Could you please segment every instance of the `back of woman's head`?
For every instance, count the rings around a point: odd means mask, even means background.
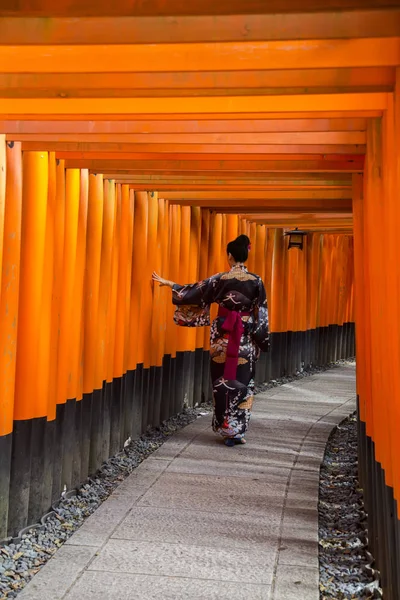
[[[230,254],[236,262],[246,262],[248,258],[248,254],[250,246],[250,239],[245,235],[240,235],[234,240],[228,243],[227,248],[227,254]]]

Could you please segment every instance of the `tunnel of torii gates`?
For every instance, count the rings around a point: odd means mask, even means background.
[[[2,0],[0,10],[0,272],[0,540],[39,520],[64,489],[73,489],[131,438],[187,406],[209,399],[209,330],[176,328],[168,289],[151,286],[152,270],[181,283],[198,280],[226,268],[226,243],[242,231],[251,237],[249,268],[263,276],[269,299],[272,352],[261,357],[257,378],[263,381],[353,355],[356,337],[361,476],[369,517],[370,543],[379,565],[387,600],[400,598],[400,288],[399,234],[400,230],[400,12],[398,0],[216,0],[114,0]],[[307,231],[303,249],[288,249],[287,231],[295,227]]]

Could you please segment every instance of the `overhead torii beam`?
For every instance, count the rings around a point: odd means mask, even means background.
[[[253,41],[265,39],[266,31],[271,40],[304,39],[316,39],[321,36],[327,39],[335,39],[379,37],[392,37],[398,35],[400,24],[400,9],[396,6],[391,8],[368,10],[328,10],[325,4],[323,12],[301,13],[296,9],[293,14],[278,12],[274,14],[235,14],[194,16],[174,15],[174,19],[167,19],[163,16],[132,16],[132,13],[124,16],[107,16],[106,27],[104,17],[74,17],[67,15],[61,18],[52,18],[50,22],[41,18],[3,17],[0,22],[0,37],[2,45],[69,44],[109,44],[144,43],[239,41]],[[5,13],[4,9],[0,7],[0,15]],[[13,14],[22,14],[19,10],[15,10]],[[54,2],[51,11],[55,8]]]
[[[220,121],[257,121],[262,120],[276,122],[282,120],[289,122],[301,120],[305,121],[318,120],[359,119],[363,120],[382,117],[384,110],[386,110],[387,94],[383,94],[379,98],[380,102],[384,104],[385,108],[378,108],[355,107],[338,109],[313,111],[309,107],[305,110],[291,110],[287,112],[267,111],[266,110],[253,112],[246,110],[238,112],[183,112],[178,113],[132,112],[111,113],[105,112],[88,112],[71,114],[66,112],[52,113],[40,112],[20,113],[16,112],[12,113],[0,112],[1,122],[32,122],[36,123],[43,122],[63,122],[67,125],[70,122],[95,123],[126,123],[143,121],[147,123],[151,120],[156,128],[158,122],[169,122],[174,123],[187,121],[198,123],[205,121],[214,122],[217,129]],[[362,100],[363,96],[359,93],[358,100]]]
[[[239,160],[243,158],[257,157],[257,159],[285,159],[285,157],[307,156],[308,159],[315,159],[332,156],[332,159],[339,157],[346,159],[355,155],[366,155],[366,145],[288,145],[278,144],[274,145],[252,144],[239,145],[221,144],[138,144],[131,143],[68,142],[22,142],[22,148],[26,151],[55,151],[58,158],[94,158],[102,156],[109,159],[135,159],[176,158],[181,160],[192,159],[199,159],[211,156],[213,160]]]
[[[285,200],[271,200],[257,201],[250,199],[246,201],[234,199],[225,202],[210,199],[196,201],[190,200],[186,201],[182,200],[171,200],[169,204],[176,204],[182,206],[199,206],[203,208],[208,208],[217,212],[223,212],[236,213],[241,210],[251,213],[263,214],[280,212],[303,213],[311,212],[327,214],[331,213],[336,214],[339,212],[345,214],[351,214],[352,210],[352,205],[351,201],[324,201],[308,200],[294,201],[289,199]],[[161,197],[165,196],[160,192]]]
[[[0,45],[0,61],[3,73],[122,73],[141,72],[151,73],[242,71],[267,70],[273,66],[274,70],[285,69],[312,69],[370,67],[396,67],[400,61],[400,37],[384,38],[370,38],[326,40],[322,39],[305,40],[197,43],[185,44],[121,44],[107,46],[77,45],[66,46],[62,45],[6,46]]]
[[[263,0],[221,0],[217,3],[210,0],[192,0],[189,5],[186,0],[148,0],[144,2],[140,0],[121,0],[117,3],[111,3],[107,0],[99,0],[95,3],[90,0],[59,0],[55,3],[51,0],[3,0],[0,16],[59,17],[81,17],[102,16],[106,17],[115,16],[128,17],[134,14],[139,17],[150,16],[165,16],[218,15],[222,16],[242,14],[260,14],[289,13],[299,12],[298,0],[286,0],[283,6],[281,0],[271,0],[267,3]],[[303,12],[312,12],[324,10],[338,11],[345,10],[362,10],[382,7],[381,0],[303,0],[301,7]],[[398,7],[397,0],[385,0],[385,7]]]
[[[315,173],[321,171],[328,173],[338,173],[342,172],[355,173],[363,171],[363,161],[356,157],[352,160],[334,160],[330,161],[322,160],[254,160],[241,161],[185,160],[132,160],[70,159],[66,160],[66,166],[70,168],[83,168],[100,173],[115,172],[121,171],[129,173],[135,171],[152,174],[157,172],[172,173],[184,173],[188,174],[205,172],[224,173],[273,173],[277,172],[286,173]]]
[[[46,98],[40,99],[0,98],[0,114],[16,119],[25,114],[35,115],[35,119],[42,115],[48,119],[49,115],[73,117],[75,120],[79,114],[82,118],[90,119],[92,115],[102,115],[104,119],[108,119],[113,115],[121,117],[128,114],[156,115],[164,118],[168,115],[184,114],[193,117],[198,114],[207,115],[218,114],[220,119],[229,114],[236,115],[253,114],[256,119],[258,113],[268,113],[272,116],[290,113],[300,117],[309,114],[310,108],[314,110],[313,115],[337,112],[361,117],[370,111],[378,111],[378,117],[381,111],[386,110],[388,103],[388,92],[372,93],[361,93],[293,95],[250,96],[210,97],[120,98]]]
[[[171,141],[168,137],[159,137],[166,134],[173,136],[173,141],[186,134],[190,135],[191,140],[201,140],[193,135],[208,135],[208,140],[218,139],[224,142],[232,138],[244,143],[247,139],[246,134],[256,135],[270,133],[295,133],[299,138],[301,133],[308,132],[366,132],[367,118],[348,117],[329,118],[325,116],[299,119],[291,118],[287,115],[283,118],[270,118],[266,115],[252,118],[237,115],[235,119],[230,118],[210,119],[199,119],[181,118],[177,115],[175,119],[161,120],[152,118],[148,120],[135,118],[132,114],[129,119],[115,120],[29,120],[29,115],[25,115],[22,120],[0,120],[0,132],[9,135],[9,139],[24,141],[65,141],[80,142],[84,139],[102,142],[108,140],[102,136],[112,136],[112,141],[118,141],[119,134],[127,141],[132,141],[124,136],[132,135],[139,141],[138,135],[144,135],[146,140],[158,139]]]
[[[107,97],[112,98],[127,97],[206,96],[267,95],[336,93],[393,91],[395,82],[395,66],[389,67],[361,67],[310,69],[280,69],[237,71],[170,72],[84,73],[18,73],[0,73],[0,97],[9,98],[61,98]]]
[[[325,200],[338,200],[351,201],[352,197],[352,193],[351,189],[317,190],[301,190],[295,188],[291,190],[250,191],[238,191],[234,193],[225,191],[216,190],[208,192],[194,191],[189,191],[177,192],[171,191],[163,193],[163,198],[172,201],[215,201],[225,201],[229,202],[233,200],[238,202],[242,201],[257,200],[261,201],[270,200],[289,200],[298,201],[305,200],[309,201],[315,199],[317,202]]]

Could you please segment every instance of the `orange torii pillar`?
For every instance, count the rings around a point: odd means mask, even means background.
[[[0,159],[3,166],[7,163],[7,179],[0,179],[0,194],[4,194],[5,205],[4,220],[4,251],[2,257],[2,271],[0,305],[0,385],[2,404],[0,423],[0,539],[5,539],[10,526],[9,511],[10,506],[9,499],[12,444],[17,341],[18,322],[19,286],[21,227],[22,191],[22,155],[20,143],[9,142],[6,146],[4,138],[1,142],[5,147]],[[0,167],[0,176],[4,172]]]
[[[21,253],[19,297],[16,373],[14,405],[14,425],[10,488],[10,495],[13,500],[9,509],[9,529],[15,532],[25,526],[33,512],[30,490],[33,483],[37,494],[43,494],[42,481],[34,483],[31,479],[31,451],[35,446],[41,454],[44,443],[43,435],[48,409],[47,399],[39,395],[38,381],[45,373],[38,370],[41,366],[38,354],[42,305],[42,294],[45,262],[48,167],[48,154],[43,152],[29,152],[23,154],[23,175]]]
[[[144,300],[141,295],[143,283],[143,263],[147,258],[147,239],[148,219],[147,196],[146,192],[134,192],[134,216],[133,231],[134,249],[132,255],[129,331],[128,366],[128,370],[133,373],[133,407],[132,416],[133,420],[132,431],[133,437],[142,434],[142,396],[144,372],[143,357],[144,332],[140,327],[142,307]]]
[[[384,597],[393,600],[400,598],[400,473],[398,425],[400,421],[400,388],[399,365],[400,360],[399,323],[400,292],[399,283],[398,234],[400,215],[398,204],[398,164],[399,160],[398,141],[400,135],[399,118],[400,112],[399,77],[398,71],[395,97],[388,97],[388,107],[383,118],[369,121],[367,133],[367,152],[364,176],[353,174],[354,239],[355,251],[355,298],[357,346],[357,383],[359,430],[359,455],[360,469],[368,515],[369,539],[381,575]]]

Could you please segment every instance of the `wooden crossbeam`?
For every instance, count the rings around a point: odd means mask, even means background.
[[[135,121],[132,115],[130,119],[109,121],[103,120],[25,120],[0,120],[0,132],[10,135],[9,139],[24,141],[80,142],[84,139],[94,142],[143,141],[156,141],[175,142],[187,135],[190,141],[206,143],[212,143],[211,140],[219,140],[223,143],[229,143],[230,139],[238,140],[238,143],[245,143],[249,140],[258,139],[258,134],[275,133],[273,134],[293,133],[297,136],[296,143],[300,133],[316,132],[320,133],[337,132],[365,132],[368,120],[364,118],[318,118],[294,119],[289,117],[274,119],[266,117],[262,119],[238,117],[236,119],[224,118],[211,120],[205,119],[187,120],[172,119],[168,120],[144,119]],[[198,139],[197,135],[207,135],[208,137]],[[160,137],[168,134],[172,137]],[[244,134],[251,134],[250,138]],[[135,135],[131,138],[124,137]],[[239,133],[242,137],[236,137]]]
[[[193,190],[208,191],[212,191],[216,189],[232,192],[233,197],[237,191],[258,191],[262,190],[269,191],[271,190],[271,186],[260,184],[256,184],[250,181],[246,184],[223,184],[216,182],[212,184],[194,184],[191,186],[184,186],[180,184],[168,184],[144,183],[138,182],[131,184],[131,178],[128,180],[121,179],[117,177],[110,177],[106,175],[106,179],[113,179],[116,183],[129,184],[131,188],[137,191],[156,191],[162,194],[165,192],[181,190],[189,188]],[[282,190],[293,190],[293,186],[282,184],[279,189]],[[348,190],[350,188],[344,186],[340,189]]]
[[[73,114],[66,112],[53,113],[39,112],[0,112],[1,123],[11,122],[16,123],[63,122],[67,125],[70,122],[95,123],[124,123],[129,128],[129,122],[138,122],[143,121],[147,123],[152,120],[156,127],[158,122],[210,122],[228,121],[261,120],[276,122],[283,119],[287,121],[311,120],[366,119],[382,117],[387,101],[387,94],[382,94],[369,100],[385,104],[384,108],[355,108],[351,102],[352,108],[345,108],[333,110],[323,110],[313,111],[309,105],[306,110],[293,110],[285,112],[269,111],[259,111],[251,112],[247,110],[239,112],[179,112],[160,113],[150,112],[120,112],[116,113],[102,112],[77,112]],[[27,108],[32,105],[32,101],[20,100]],[[365,95],[355,94],[361,103]]]
[[[290,224],[294,224],[297,222],[319,225],[320,226],[328,222],[329,226],[348,225],[352,225],[352,216],[347,213],[338,212],[336,213],[314,213],[310,212],[304,213],[292,213],[288,211],[277,211],[276,213],[264,214],[266,213],[252,214],[252,220],[257,222],[280,223],[280,226],[285,226],[284,223]],[[245,216],[247,214],[245,210],[241,214]]]
[[[282,158],[286,155],[292,157],[307,155],[307,158],[322,158],[328,156],[340,156],[344,158],[356,155],[364,155],[366,151],[366,145],[271,145],[252,144],[242,145],[218,144],[152,144],[98,143],[84,142],[80,143],[40,142],[23,142],[22,147],[25,151],[55,151],[58,158],[100,157],[109,158],[154,159],[158,157],[167,158],[175,157],[181,159],[191,158],[196,159],[211,155],[213,159],[222,159],[230,156],[239,160],[250,154],[259,158]]]
[[[320,162],[322,171],[324,163],[334,163],[353,164],[363,167],[365,157],[361,154],[334,154],[328,153],[304,155],[303,153],[293,154],[259,154],[253,157],[246,153],[235,154],[219,153],[210,155],[205,153],[168,153],[164,152],[152,153],[139,152],[135,153],[113,152],[55,152],[58,159],[83,161],[87,160],[107,162],[105,161],[114,161],[116,168],[130,161],[147,161],[151,162],[162,161],[164,165],[170,162],[175,164],[179,162],[196,164],[196,162],[203,162],[213,170],[220,165],[235,163],[238,167],[243,162],[246,170],[251,168],[251,164],[255,163],[262,168],[263,163],[274,162],[287,162],[304,161],[309,163]]]
[[[147,173],[126,173],[122,171],[113,172],[108,170],[104,172],[109,177],[114,178],[129,179],[133,183],[138,182],[147,183],[152,182],[160,184],[179,183],[183,185],[200,184],[211,184],[215,185],[225,183],[250,185],[251,183],[269,186],[275,189],[280,189],[285,185],[289,188],[318,188],[327,187],[332,188],[351,187],[352,176],[348,173],[325,173],[321,172],[311,173],[291,173],[289,176],[285,173],[238,173],[234,174],[221,171],[217,173],[200,173],[193,176],[191,173],[177,174],[167,172],[146,174]]]
[[[318,112],[333,111],[353,111],[359,116],[363,116],[364,111],[381,111],[386,109],[388,93],[353,93],[351,94],[324,94],[306,95],[262,96],[198,97],[136,98],[100,98],[10,99],[0,98],[0,115],[21,115],[26,114],[37,115],[45,115],[47,120],[49,114],[58,115],[78,115],[89,117],[89,115],[108,115],[142,114],[175,115],[179,113],[191,115],[217,113],[222,116],[231,113],[237,114],[246,113],[276,113],[280,114],[296,112],[300,115],[304,112],[313,111],[313,116],[318,116]]]
[[[231,202],[234,200],[238,202],[243,201],[258,200],[261,202],[268,200],[291,200],[294,202],[304,200],[311,201],[313,198],[317,204],[321,203],[325,200],[343,201],[344,205],[348,206],[348,202],[352,197],[351,191],[347,189],[321,190],[306,190],[293,188],[293,190],[248,191],[241,191],[234,194],[225,191],[215,190],[209,192],[191,191],[186,191],[180,192],[170,191],[163,194],[163,198],[172,201],[216,201]]]
[[[220,15],[294,13],[304,12],[348,10],[362,10],[382,7],[382,0],[303,0],[300,5],[298,0],[285,0],[284,5],[281,0],[252,0],[221,0],[217,2],[209,0],[193,0],[189,3],[185,0],[146,0],[121,0],[113,3],[108,0],[60,0],[56,2],[52,0],[2,0],[0,16],[59,17],[71,17],[112,16],[129,17],[133,14],[137,17],[165,16]],[[398,7],[398,0],[385,0],[384,7]]]
[[[300,227],[309,229],[316,228],[320,229],[325,226],[333,228],[344,227],[352,228],[352,218],[347,215],[341,216],[336,216],[333,214],[326,214],[324,219],[321,215],[295,214],[288,214],[284,213],[280,215],[266,214],[259,217],[250,213],[250,215],[242,214],[246,219],[247,215],[254,222],[276,228],[291,228]]]
[[[111,98],[128,97],[162,97],[238,95],[268,95],[334,93],[393,91],[396,71],[394,67],[303,69],[233,71],[176,72],[82,73],[20,73],[16,72],[0,73],[0,98],[64,98],[107,97]]]
[[[88,17],[74,18],[69,15],[63,18],[53,18],[50,22],[41,18],[0,18],[0,37],[2,45],[83,44],[105,44],[152,43],[238,41],[305,39],[316,39],[322,36],[327,39],[344,38],[392,37],[398,35],[400,27],[400,9],[395,7],[391,9],[330,12],[306,13],[301,14],[297,8],[295,14],[245,14],[217,16],[176,16],[172,19],[158,16],[142,17],[129,15],[104,18]]]
[[[165,174],[153,174],[146,175],[142,173],[134,174],[106,173],[105,177],[113,179],[119,183],[129,183],[133,189],[140,190],[175,191],[188,193],[188,189],[194,192],[203,191],[220,192],[224,191],[229,192],[233,191],[243,193],[261,192],[276,193],[295,193],[308,191],[307,195],[311,197],[325,190],[330,193],[343,193],[347,197],[351,197],[351,175],[341,173],[329,174],[299,174],[293,173],[289,174],[250,174],[246,176],[238,177],[232,173],[224,174],[220,172],[215,174],[200,174],[192,177],[182,174],[173,176]]]
[[[329,172],[362,172],[364,162],[356,157],[352,160],[335,160],[331,161],[319,160],[263,160],[231,161],[223,160],[219,161],[207,160],[172,160],[168,161],[158,160],[105,160],[83,159],[66,159],[66,166],[72,168],[86,168],[100,173],[124,171],[139,171],[143,173],[164,172],[186,173],[199,172],[245,172],[263,172],[267,173],[280,172],[316,172],[320,171]]]
[[[305,204],[299,207],[293,207],[285,204],[279,205],[274,205],[262,207],[258,206],[246,205],[229,206],[221,205],[210,206],[201,204],[186,204],[183,206],[199,206],[203,208],[207,208],[213,212],[227,214],[237,214],[242,211],[246,211],[246,219],[258,214],[262,211],[263,218],[268,218],[269,215],[279,212],[286,215],[286,211],[290,211],[292,215],[299,214],[303,214],[308,211],[314,211],[315,207]],[[331,215],[333,219],[339,208],[327,206],[323,210],[324,215]],[[351,209],[346,210],[341,207],[339,209],[344,214],[351,215]],[[316,214],[320,214],[318,211]]]
[[[248,145],[322,145],[326,146],[335,145],[366,145],[366,131],[360,131],[322,131],[320,132],[303,132],[223,133],[190,133],[128,134],[116,136],[115,134],[97,134],[98,140],[93,140],[89,134],[87,140],[80,136],[80,141],[60,140],[59,134],[40,134],[36,135],[8,134],[5,139],[27,142],[44,142],[52,145],[51,149],[63,151],[121,151],[124,144],[145,145],[175,145],[182,144],[189,146],[198,144]]]
[[[3,73],[96,73],[164,72],[243,71],[271,69],[318,69],[342,67],[397,67],[400,63],[400,37],[389,38],[367,38],[340,40],[303,40],[273,41],[197,43],[187,44],[123,44],[107,46],[76,45],[66,46],[0,46],[0,61]]]
[[[335,200],[337,201],[317,200],[270,200],[236,199],[226,200],[226,201],[209,199],[175,200],[170,200],[171,204],[176,204],[182,206],[198,206],[211,209],[217,211],[236,213],[243,210],[247,212],[259,213],[292,212],[298,212],[303,213],[307,212],[330,213],[352,213],[352,204],[351,200]]]
[[[234,173],[222,171],[205,173],[186,173],[178,174],[165,171],[161,173],[149,172],[151,173],[105,170],[104,175],[108,178],[128,182],[133,184],[137,183],[161,185],[179,184],[187,187],[181,188],[189,190],[191,185],[201,185],[210,184],[215,189],[224,184],[249,186],[254,185],[262,185],[274,189],[296,189],[351,188],[351,173],[340,172],[336,173],[325,173],[321,172],[307,173],[266,173],[240,172]]]

